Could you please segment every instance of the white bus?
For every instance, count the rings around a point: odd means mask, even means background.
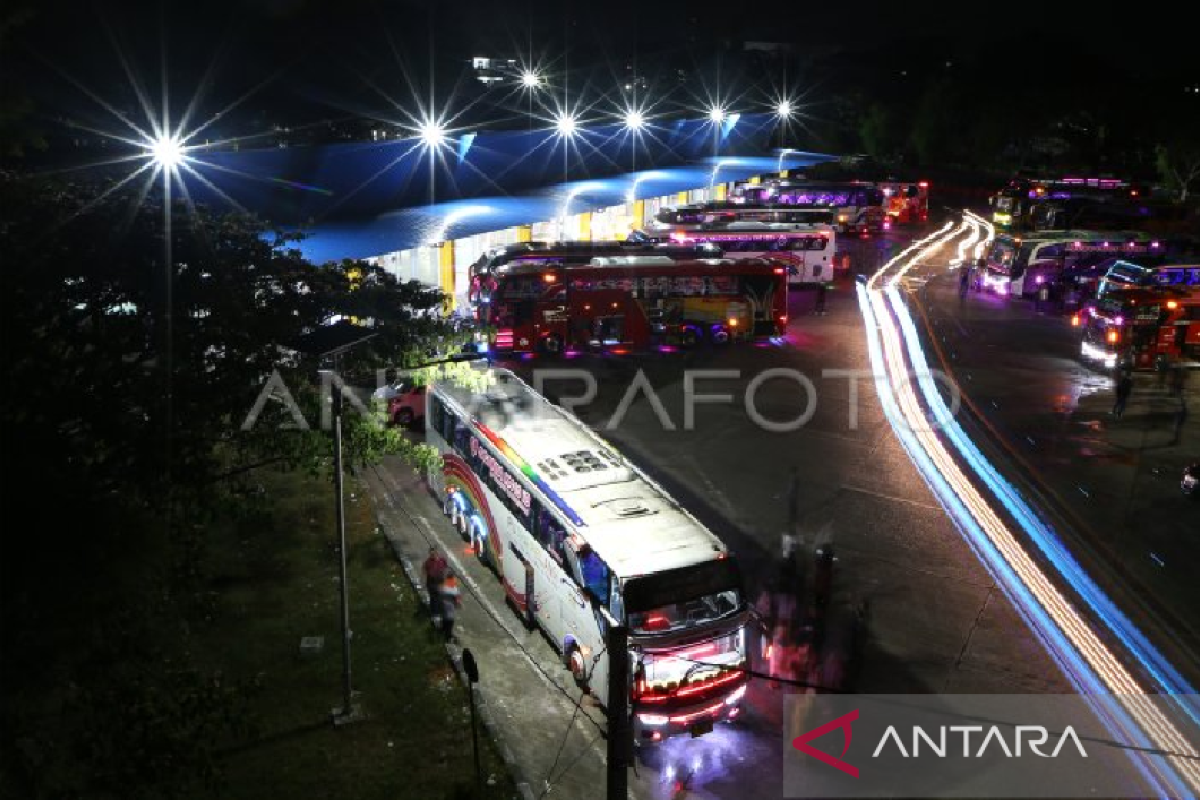
[[[789,285],[817,284],[832,281],[834,276],[836,241],[836,232],[833,226],[824,224],[763,223],[759,222],[734,222],[718,226],[686,225],[662,226],[654,229],[656,235],[665,235],[674,243],[684,245],[712,245],[720,249],[727,259],[762,258],[781,262],[787,267]]]
[[[430,471],[429,482],[443,509],[479,557],[500,577],[509,603],[529,627],[540,627],[559,651],[577,683],[609,708],[607,634],[605,611],[629,629],[631,687],[631,714],[636,742],[650,744],[680,733],[703,734],[715,723],[736,718],[747,685],[746,629],[749,613],[737,565],[723,543],[657,485],[572,415],[547,401],[508,370],[483,373],[490,386],[478,392],[444,380],[427,391],[427,441],[441,453],[441,468]]]

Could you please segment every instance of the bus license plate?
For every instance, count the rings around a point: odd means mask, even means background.
[[[690,733],[693,738],[699,737],[712,732],[714,728],[713,720],[710,718],[708,719],[697,722],[690,727]]]

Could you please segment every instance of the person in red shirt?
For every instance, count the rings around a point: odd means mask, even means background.
[[[433,618],[438,619],[441,615],[441,588],[448,571],[448,563],[440,554],[436,547],[430,547],[428,556],[423,564],[423,568],[429,600],[430,612]]]

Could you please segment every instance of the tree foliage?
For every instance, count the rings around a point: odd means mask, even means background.
[[[441,320],[441,296],[361,262],[316,266],[295,249],[296,236],[272,231],[259,220],[240,214],[215,214],[176,203],[165,220],[160,201],[96,187],[0,176],[0,249],[5,255],[3,363],[10,395],[0,409],[3,448],[9,457],[2,569],[5,698],[0,715],[7,736],[0,763],[20,795],[32,797],[166,797],[215,780],[214,743],[247,730],[244,706],[253,682],[197,671],[188,655],[193,631],[212,609],[201,588],[206,529],[250,512],[256,505],[247,479],[255,466],[266,464],[330,474],[332,438],[319,422],[330,397],[319,380],[320,354],[304,347],[338,316],[357,318],[377,334],[367,347],[354,349],[343,367],[360,375],[412,364],[453,348],[468,335]],[[396,451],[421,467],[433,456],[371,415],[348,414],[344,420],[347,463],[364,464]],[[256,425],[242,424],[272,374],[281,377],[306,425],[288,428],[292,412],[276,398],[265,404]]]

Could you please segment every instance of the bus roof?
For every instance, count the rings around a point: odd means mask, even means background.
[[[693,238],[700,236],[723,236],[736,239],[739,234],[760,233],[786,234],[790,233],[807,234],[817,233],[828,236],[833,235],[836,229],[827,223],[767,222],[748,220],[716,225],[671,224],[663,228],[669,228],[671,233]]]
[[[517,475],[521,475],[546,508],[554,509],[576,530],[619,577],[626,578],[698,564],[728,555],[726,546],[659,486],[571,413],[549,402],[510,371],[497,369],[489,373],[496,382],[485,393],[490,402],[521,411],[512,414],[504,427],[488,428],[486,413],[470,415],[473,425]],[[472,391],[456,384],[438,383],[433,391],[457,405],[464,416],[483,405]]]
[[[589,263],[561,265],[531,264],[514,265],[503,273],[501,277],[517,277],[541,274],[549,270],[574,274],[584,271],[592,271],[611,274],[658,275],[668,271],[689,271],[701,274],[728,274],[732,272],[764,273],[776,267],[775,263],[763,258],[747,258],[675,259],[654,256],[650,257],[622,257],[594,258]]]

